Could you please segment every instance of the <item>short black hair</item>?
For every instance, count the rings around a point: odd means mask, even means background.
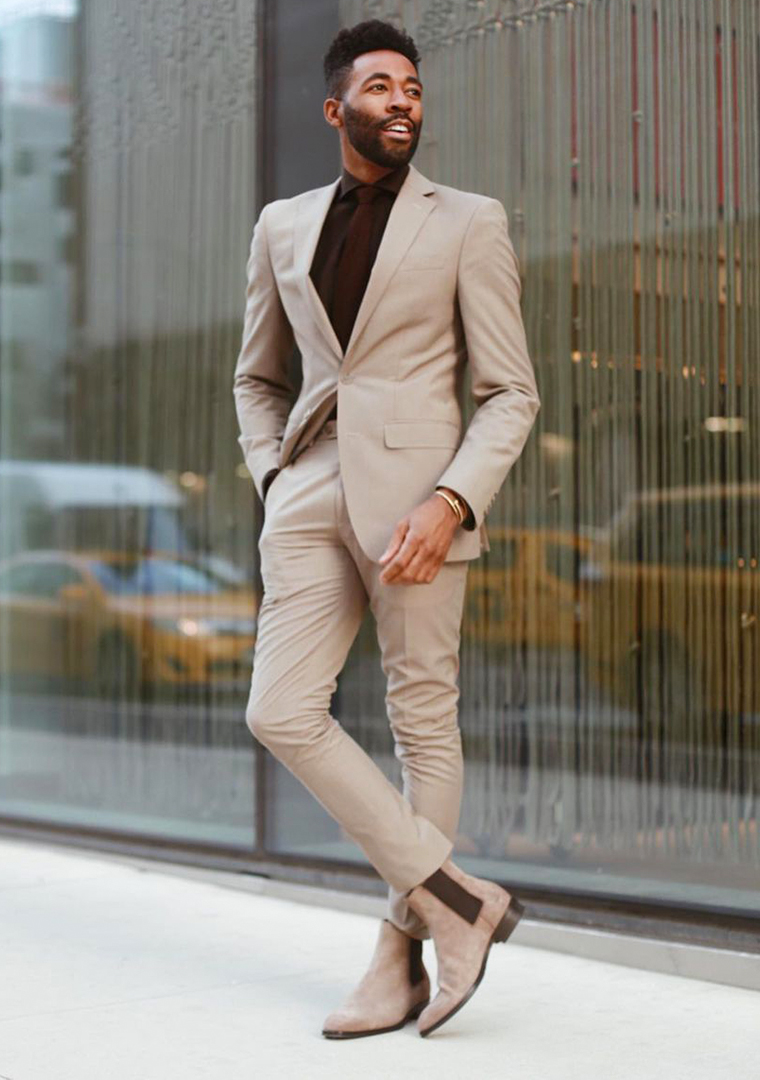
[[[324,57],[323,66],[327,93],[329,97],[341,98],[345,91],[354,60],[364,53],[379,50],[392,50],[400,53],[409,59],[417,71],[419,70],[420,56],[413,40],[405,31],[399,29],[392,24],[378,19],[370,19],[359,23],[352,27],[340,30],[331,43]]]

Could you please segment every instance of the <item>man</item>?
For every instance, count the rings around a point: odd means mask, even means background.
[[[491,943],[506,940],[523,910],[501,886],[465,873],[451,860],[461,803],[463,763],[457,712],[460,628],[468,562],[488,546],[484,517],[528,437],[540,404],[520,312],[520,280],[503,206],[495,199],[433,183],[411,165],[424,118],[418,54],[411,38],[388,23],[372,19],[339,33],[326,53],[324,117],[339,135],[343,174],[329,185],[265,205],[255,226],[248,263],[245,325],[233,383],[242,450],[266,513],[259,543],[264,590],[246,721],[255,737],[291,771],[352,837],[389,886],[388,917],[382,920],[370,968],[346,1002],[325,1020],[323,1035],[344,1039],[395,1030],[414,1017],[423,1036],[438,1028],[469,999],[482,978]],[[404,782],[403,795],[329,713],[330,700],[368,603],[375,618],[388,689],[386,702]],[[421,942],[432,936],[438,962],[438,991],[432,1002]],[[463,435],[460,393],[467,364],[477,410]],[[303,383],[295,403],[287,366],[295,341],[302,357]]]

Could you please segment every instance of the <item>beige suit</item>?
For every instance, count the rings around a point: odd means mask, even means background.
[[[263,207],[250,248],[243,338],[233,381],[241,447],[260,497],[266,472],[280,468],[267,494],[260,546],[264,587],[247,720],[252,731],[313,793],[359,845],[390,886],[390,917],[400,928],[421,937],[428,934],[401,896],[445,861],[456,835],[462,779],[461,742],[457,720],[459,631],[468,562],[489,546],[484,518],[529,435],[540,403],[520,311],[520,279],[505,212],[498,200],[430,182],[412,165],[392,208],[345,355],[308,272],[338,182]],[[330,698],[367,604],[375,615],[388,688],[388,713],[404,778],[403,796],[328,713]],[[430,585],[382,585],[378,561],[399,518],[430,496],[437,483],[453,488],[467,500],[475,516],[476,530],[458,529],[439,574]],[[294,340],[302,356],[303,384],[295,404],[287,370]],[[477,409],[464,432],[461,397],[467,367]],[[324,426],[337,396],[338,419]]]

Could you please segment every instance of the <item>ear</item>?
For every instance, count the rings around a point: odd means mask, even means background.
[[[333,98],[328,98],[324,101],[323,108],[323,113],[328,124],[333,127],[338,128],[343,126],[342,109],[342,103],[339,99]]]

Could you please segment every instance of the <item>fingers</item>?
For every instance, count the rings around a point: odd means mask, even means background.
[[[385,552],[379,558],[379,563],[384,563],[393,557],[399,550],[407,533],[409,526],[408,518],[403,518],[397,524]]]
[[[428,583],[435,578],[443,560],[442,556],[434,553],[424,541],[410,531],[395,557],[385,568],[380,576],[380,581],[385,584],[398,583]]]
[[[443,559],[419,548],[407,564],[399,580],[400,582],[413,583],[430,583],[436,576]]]
[[[413,535],[408,529],[401,545],[397,550],[391,561],[386,565],[379,579],[384,583],[388,583],[394,580],[402,573],[415,551],[419,541]]]

